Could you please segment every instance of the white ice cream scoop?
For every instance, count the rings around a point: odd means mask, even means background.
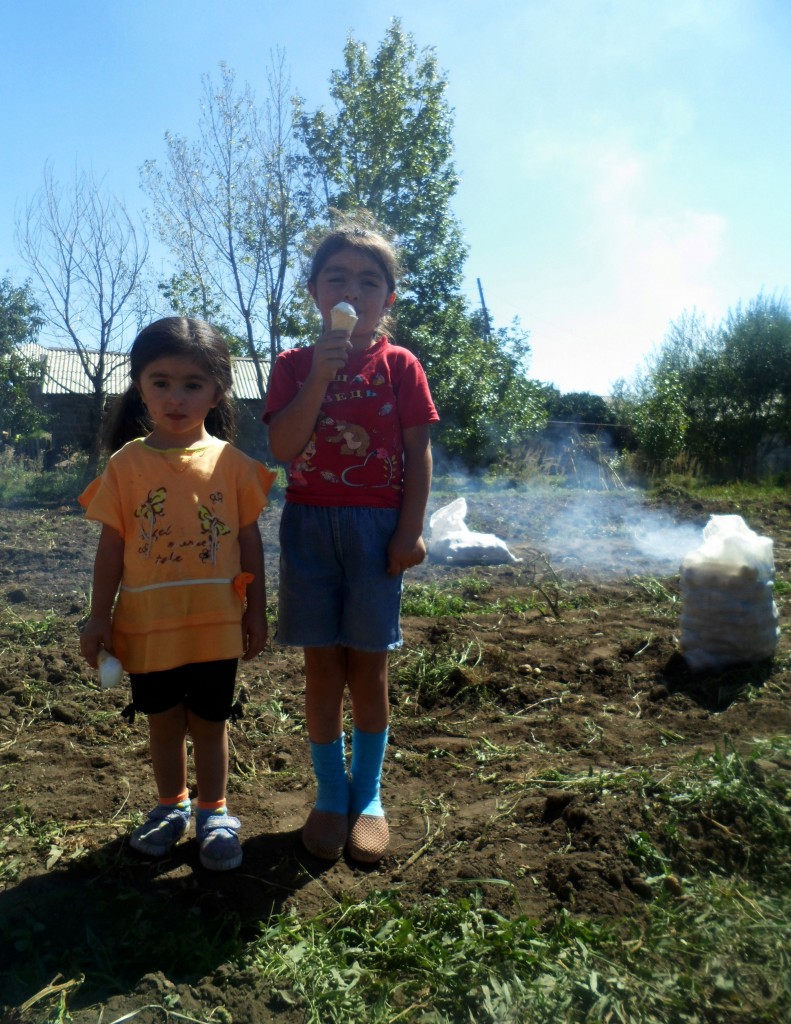
[[[356,311],[350,303],[344,302],[340,302],[332,308],[330,312],[331,318],[331,329],[341,329],[351,333],[358,319]]]
[[[113,687],[117,685],[121,682],[123,675],[123,668],[119,660],[112,655],[103,648],[101,648],[97,655],[99,679],[100,686],[104,689]]]

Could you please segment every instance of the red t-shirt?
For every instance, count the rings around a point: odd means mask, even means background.
[[[403,429],[439,421],[421,365],[413,354],[382,337],[370,348],[350,354],[347,364],[328,386],[312,437],[301,454],[290,463],[286,499],[295,503],[330,506],[400,507],[403,476]],[[268,423],[276,413],[287,406],[303,385],[312,365],[313,349],[309,346],[280,353],[272,372],[263,420]]]

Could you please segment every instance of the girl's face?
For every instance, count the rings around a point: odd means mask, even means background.
[[[210,410],[217,405],[221,394],[214,381],[200,362],[186,356],[166,356],[150,362],[142,372],[138,385],[144,403],[154,426],[147,440],[152,445],[159,448],[186,447],[209,437],[204,421]]]
[[[341,301],[350,302],[359,316],[351,336],[352,347],[356,349],[364,349],[373,344],[375,332],[383,315],[395,300],[395,293],[390,291],[385,275],[374,258],[357,249],[343,248],[329,258],[319,272],[314,282],[309,283],[308,288],[323,318],[325,330],[330,329],[330,310]]]

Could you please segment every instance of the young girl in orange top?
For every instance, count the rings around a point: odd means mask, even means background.
[[[231,713],[238,657],[250,660],[264,649],[267,639],[263,548],[257,523],[275,475],[227,443],[233,427],[230,354],[220,332],[204,321],[171,316],[151,324],[137,336],[130,353],[130,387],[120,401],[110,429],[111,457],[104,473],[79,496],[88,517],[103,524],[94,567],[91,615],[81,634],[81,650],[94,668],[101,649],[116,655],[130,675],[134,708],[148,716],[150,752],[160,802],[130,838],[131,847],[152,857],[164,856],[189,828],[191,812],[187,778],[187,735],[192,738],[197,784],[197,831],[201,863],[211,870],[230,870],[241,864],[240,821],[227,813],[228,744],[226,723]]]

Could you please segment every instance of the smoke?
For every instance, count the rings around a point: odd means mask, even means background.
[[[678,573],[684,557],[702,544],[704,523],[679,522],[670,512],[648,506],[644,493],[608,481],[608,487],[603,487],[601,474],[595,466],[599,488],[558,486],[539,476],[511,487],[484,478],[471,476],[454,465],[452,473],[436,479],[428,515],[459,497],[466,497],[468,506],[466,525],[470,530],[493,534],[505,542],[515,555],[524,556],[529,548],[545,554],[555,568],[574,570],[605,578],[645,575],[668,576]],[[574,478],[578,484],[582,482],[579,474]],[[431,554],[430,531],[428,541]]]
[[[617,576],[642,574],[667,575],[678,573],[683,557],[703,543],[702,526],[678,522],[667,512],[648,508],[636,491],[587,492],[570,496],[564,508],[558,510],[547,527],[543,545],[550,559],[562,563],[575,563],[580,567],[597,573]]]

